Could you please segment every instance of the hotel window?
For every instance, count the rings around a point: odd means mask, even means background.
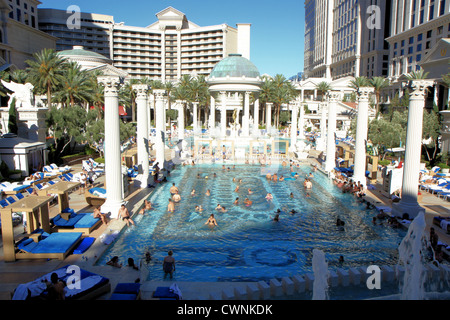
[[[422,51],[422,44],[418,44],[417,46],[417,50],[415,51],[419,52]]]
[[[439,16],[442,16],[445,12],[445,7],[446,1],[444,0],[440,0]]]
[[[414,42],[414,37],[410,37],[409,40],[409,44],[413,44]]]
[[[416,57],[416,61],[418,62],[421,61],[421,54],[418,54]]]
[[[422,33],[417,36],[417,41],[419,41],[417,42],[422,41],[423,35]]]
[[[434,17],[434,4],[432,4],[431,6],[430,4],[429,11],[429,16],[428,20],[432,20]]]

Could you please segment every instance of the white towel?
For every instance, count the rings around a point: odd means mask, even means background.
[[[169,288],[169,291],[176,294],[177,295],[179,300],[182,300],[182,295],[181,291],[176,283],[172,284]]]
[[[35,297],[40,295],[40,294],[46,290],[47,286],[46,284],[40,281],[36,280],[34,282],[30,282],[25,284],[20,284],[16,289],[13,297],[12,300],[24,300],[27,298],[28,294],[28,290],[30,291],[31,297]]]

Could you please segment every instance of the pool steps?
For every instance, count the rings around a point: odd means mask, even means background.
[[[285,277],[280,280],[274,279],[267,281],[252,282],[245,285],[239,285],[228,287],[220,291],[210,292],[207,298],[199,295],[196,299],[207,300],[269,300],[275,298],[280,298],[310,291],[313,292],[314,277],[314,273],[307,273],[302,275],[298,274],[291,277]],[[366,272],[368,268],[360,267],[352,267],[348,269],[340,268],[336,270],[329,270],[328,281],[330,288],[342,286],[342,287],[357,286],[365,283],[370,275]],[[382,284],[402,280],[404,275],[405,269],[401,266],[392,266],[384,265],[380,267]],[[436,266],[428,263],[425,267],[427,281],[437,281],[441,279],[448,281],[450,274],[450,266],[444,265]]]

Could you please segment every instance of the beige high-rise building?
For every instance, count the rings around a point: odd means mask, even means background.
[[[390,45],[390,62],[389,75],[393,80],[397,80],[402,74],[406,74],[412,71],[419,70],[424,58],[437,43],[441,38],[450,38],[450,0],[393,0],[392,9],[391,33],[387,40]]]
[[[39,9],[39,29],[53,36],[58,38],[56,45],[56,51],[70,50],[75,46],[82,46],[87,50],[99,53],[109,58],[110,54],[110,30],[114,24],[114,20],[113,16],[98,14],[85,13],[79,12],[77,16],[72,10],[67,11],[54,9]]]
[[[130,26],[123,23],[117,23],[112,16],[83,13],[81,17],[81,23],[79,29],[69,30],[63,25],[71,15],[65,11],[43,9],[39,11],[40,19],[39,27],[44,31],[58,37],[58,50],[66,50],[81,45],[86,49],[100,53],[111,59],[114,66],[128,73],[131,78],[138,78],[147,77],[164,81],[177,81],[184,75],[209,75],[216,64],[231,53],[241,53],[246,57],[250,57],[250,24],[245,23],[239,24],[235,28],[224,24],[202,27],[187,19],[185,14],[169,6],[156,14],[157,21],[145,27]]]
[[[38,12],[37,8],[42,2],[35,0],[0,0],[0,69],[5,70],[10,67],[22,69],[27,67],[26,60],[32,59],[34,53],[38,52],[45,48],[55,48],[56,38],[43,32],[38,29]]]
[[[312,77],[337,79],[349,76],[355,77],[362,76],[369,77],[387,75],[388,69],[388,47],[384,40],[389,31],[389,0],[305,0],[305,42],[304,71],[306,77]],[[369,9],[374,7],[378,9],[373,11]]]

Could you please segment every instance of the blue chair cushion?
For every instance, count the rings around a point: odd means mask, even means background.
[[[129,301],[130,300],[135,300],[137,299],[137,295],[135,294],[121,294],[113,293],[110,298],[109,300],[125,300]]]
[[[178,298],[178,297],[175,293],[171,292],[169,287],[157,287],[153,295],[154,298]]]
[[[81,216],[79,220],[75,223],[74,227],[77,228],[89,228],[93,226],[99,221],[100,221],[100,218],[94,218],[92,214],[88,213],[80,213],[76,215],[79,216]]]
[[[114,293],[121,294],[137,294],[139,293],[141,284],[139,283],[118,283],[114,291]]]
[[[84,238],[80,243],[74,250],[73,254],[81,254],[88,250],[95,240],[95,238],[91,237],[86,237],[88,238]]]

